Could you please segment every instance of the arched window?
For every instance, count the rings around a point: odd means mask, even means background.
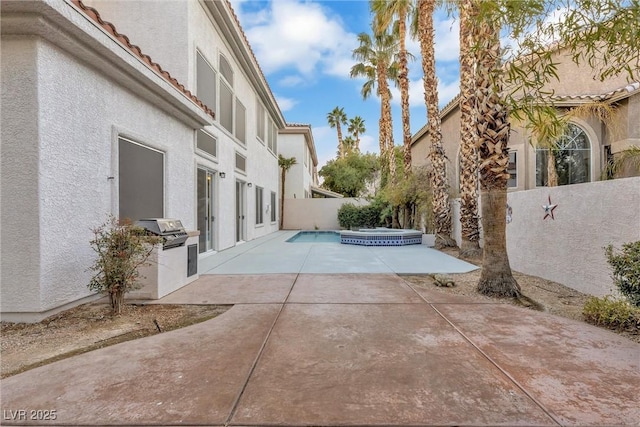
[[[573,123],[569,123],[564,134],[557,142],[553,152],[558,179],[558,185],[566,185],[586,182],[590,182],[591,178],[591,145],[588,137],[585,131],[581,128]],[[536,186],[547,186],[549,181],[548,178],[548,167],[549,149],[539,148],[536,151]]]

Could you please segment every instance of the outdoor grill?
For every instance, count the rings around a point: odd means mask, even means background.
[[[180,220],[164,218],[150,218],[148,219],[141,219],[136,222],[137,225],[145,229],[149,233],[163,237],[163,249],[168,249],[183,246],[188,238],[188,234],[182,224]]]

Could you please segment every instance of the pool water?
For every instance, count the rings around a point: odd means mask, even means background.
[[[340,243],[340,234],[336,232],[332,231],[301,231],[286,241],[292,243]]]

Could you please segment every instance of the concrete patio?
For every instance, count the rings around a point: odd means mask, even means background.
[[[101,425],[311,426],[360,426],[471,425],[478,426],[637,425],[640,418],[640,346],[615,334],[590,325],[504,304],[480,303],[431,290],[415,288],[395,274],[321,274],[282,273],[266,275],[203,275],[199,280],[162,299],[161,303],[236,304],[220,317],[190,327],[94,351],[1,380],[3,424],[44,424],[36,421],[12,421],[5,418],[18,409],[56,410],[57,420],[46,425],[64,424]]]

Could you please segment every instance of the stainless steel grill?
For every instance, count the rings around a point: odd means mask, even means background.
[[[188,234],[182,224],[180,220],[165,218],[149,218],[147,219],[141,219],[136,222],[137,225],[147,230],[147,232],[163,237],[163,249],[168,249],[183,246],[188,238]]]

